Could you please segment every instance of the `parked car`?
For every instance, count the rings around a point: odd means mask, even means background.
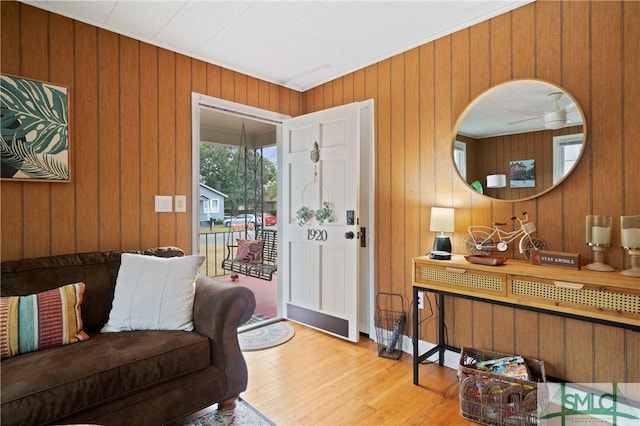
[[[224,224],[227,226],[229,226],[225,224],[227,223],[225,222],[232,219],[232,216],[228,214],[224,214],[223,218],[218,220],[220,221],[219,222]]]
[[[263,222],[265,226],[269,226],[276,225],[277,223],[277,217],[273,215],[266,213],[265,213],[261,216],[263,216]]]
[[[256,226],[262,226],[262,220],[258,215],[258,217],[252,214],[241,214],[229,219],[225,219],[223,222],[224,226],[229,227],[233,224],[252,224]]]

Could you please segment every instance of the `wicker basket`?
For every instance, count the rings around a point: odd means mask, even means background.
[[[529,380],[522,380],[475,369],[476,362],[508,357],[514,355],[471,348],[462,348],[460,362],[458,369],[460,412],[463,418],[486,425],[505,425],[532,426],[537,424],[537,411],[538,395],[546,395],[546,387],[538,384],[546,382],[546,377],[543,362],[535,359],[524,357],[530,375]]]

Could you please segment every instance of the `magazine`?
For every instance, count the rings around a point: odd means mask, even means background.
[[[514,378],[522,380],[529,381],[529,373],[524,358],[521,356],[512,356],[484,361],[477,361],[477,370],[490,372],[496,374]]]

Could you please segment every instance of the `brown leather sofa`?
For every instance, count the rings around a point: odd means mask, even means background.
[[[81,311],[85,331],[91,336],[87,341],[31,352],[4,359],[1,363],[1,425],[25,425],[87,423],[106,425],[162,425],[216,403],[222,408],[232,408],[247,385],[247,367],[237,339],[237,327],[252,317],[255,307],[254,294],[247,288],[201,276],[197,278],[194,306],[194,331],[137,331],[100,334],[100,329],[108,321],[122,252],[94,252],[1,262],[1,293],[3,297],[37,293],[81,280],[86,286]],[[134,252],[165,257],[184,254],[179,248],[157,248]]]

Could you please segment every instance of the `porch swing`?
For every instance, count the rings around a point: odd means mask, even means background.
[[[229,272],[271,281],[277,269],[277,230],[264,229],[262,221],[264,208],[263,161],[262,148],[260,148],[260,157],[256,155],[257,149],[253,149],[253,163],[250,168],[248,155],[249,149],[245,131],[244,122],[241,131],[241,139],[238,154],[244,149],[244,191],[243,195],[245,212],[244,224],[240,224],[240,229],[231,222],[226,237],[227,256],[222,262],[222,269]],[[248,196],[250,190],[253,197],[252,202],[255,219],[255,223],[252,228],[246,213],[249,201]],[[240,155],[237,157],[237,176],[240,171]],[[258,204],[262,219],[258,220]],[[244,238],[239,238],[244,234]]]

